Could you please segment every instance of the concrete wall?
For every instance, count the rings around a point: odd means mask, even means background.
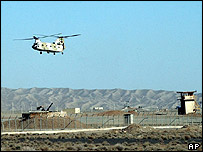
[[[185,101],[185,110],[186,114],[190,113],[194,113],[194,111],[193,111],[195,108],[195,102],[193,101]]]

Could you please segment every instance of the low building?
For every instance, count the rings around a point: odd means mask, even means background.
[[[68,114],[73,114],[80,113],[80,108],[66,108],[68,109],[64,109],[62,110]]]
[[[133,108],[129,106],[123,108],[120,110],[126,112],[133,111],[137,112],[137,109],[139,108]]]
[[[102,111],[103,109],[103,107],[95,107],[94,106],[93,111]]]

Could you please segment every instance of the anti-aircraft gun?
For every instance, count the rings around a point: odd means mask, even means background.
[[[47,109],[48,110],[45,110],[43,106],[41,106],[37,107],[37,110],[40,110],[41,108],[41,111],[45,111],[49,111],[49,110],[53,103],[51,103]]]
[[[41,117],[46,116],[46,117],[50,114],[48,113],[53,113],[53,111],[49,111],[49,110],[53,104],[52,102],[46,110],[45,110],[43,106],[41,106],[37,107],[37,111],[31,111],[24,113],[22,113],[22,119],[23,121],[29,119],[36,117]]]

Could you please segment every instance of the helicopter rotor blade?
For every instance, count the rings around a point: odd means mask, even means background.
[[[75,35],[63,36],[55,36],[53,37],[61,38],[65,38],[77,36],[82,35],[80,34],[73,34]]]
[[[65,38],[77,36],[82,35],[80,34],[76,34],[68,36],[63,36],[63,38]]]
[[[49,37],[50,36],[45,36],[45,35],[41,37],[37,37],[33,36],[32,38],[18,39],[13,39],[16,40],[31,40],[36,39]],[[55,35],[55,34],[54,33],[54,35]]]
[[[48,36],[50,36],[61,35],[63,33],[59,33],[57,34],[53,34]]]
[[[16,40],[33,40],[35,38],[27,38],[25,39],[13,39]]]
[[[33,36],[32,38],[18,39],[13,39],[16,40],[30,40],[42,38],[51,37],[64,38],[72,37],[81,35],[82,34],[77,34],[66,36],[56,36],[61,34],[63,33],[58,33],[56,34],[49,35],[35,34],[36,35],[40,35],[43,37],[37,37]]]
[[[40,38],[50,37],[62,34],[63,33],[56,33],[58,34],[47,35],[37,34],[33,34],[35,35],[44,36]]]

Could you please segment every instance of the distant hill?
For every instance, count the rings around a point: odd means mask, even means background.
[[[57,109],[61,110],[67,108],[74,108],[79,107],[83,111],[87,110],[88,111],[94,107],[98,107],[102,106],[106,110],[115,109],[119,109],[123,108],[127,101],[129,101],[128,105],[132,107],[136,107],[141,106],[147,108],[165,108],[169,109],[174,108],[181,103],[176,99],[180,96],[175,91],[153,90],[148,89],[138,90],[109,89],[95,89],[91,90],[83,89],[58,88],[41,88],[17,89],[1,88],[1,111],[18,110],[22,109],[23,111],[28,110],[36,110],[37,106],[43,105],[45,108],[49,106],[52,101],[54,103],[50,110],[57,110]],[[196,93],[198,103],[202,102],[202,93]]]

